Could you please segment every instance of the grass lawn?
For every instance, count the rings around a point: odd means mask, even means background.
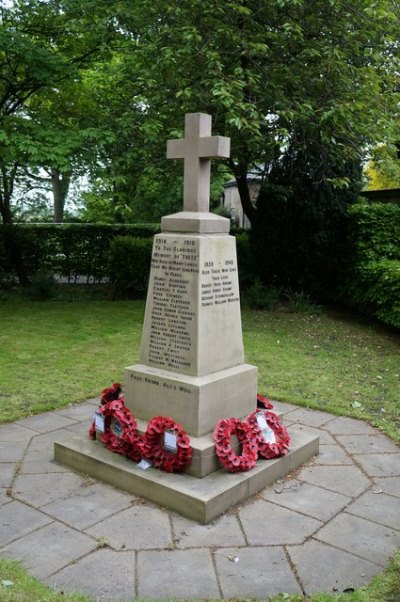
[[[400,444],[400,335],[351,313],[327,308],[305,313],[291,313],[283,308],[272,311],[257,311],[244,308],[242,314],[246,361],[259,367],[259,392],[271,398],[368,420]],[[0,423],[99,395],[102,388],[122,379],[123,368],[137,362],[144,309],[144,301],[30,302],[0,301]],[[17,563],[0,558],[0,601],[8,602],[83,602],[90,599],[80,595],[62,595],[51,590],[25,573]],[[270,599],[276,602],[400,602],[400,552],[386,569],[367,586],[353,593],[334,596],[324,593],[304,599],[300,596],[283,595]]]
[[[271,311],[243,310],[243,327],[246,361],[259,367],[259,392],[270,397],[336,413],[367,419],[400,443],[400,335],[349,312],[325,309],[312,313],[291,313],[282,309]],[[14,420],[19,417],[59,407],[66,404],[99,395],[101,389],[123,379],[123,368],[137,362],[144,309],[144,301],[38,302],[20,302],[2,301],[0,307],[0,422]]]

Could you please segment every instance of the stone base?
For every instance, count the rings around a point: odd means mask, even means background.
[[[248,472],[231,474],[222,469],[201,479],[185,474],[171,474],[152,468],[145,471],[139,468],[136,463],[120,455],[111,453],[99,442],[90,440],[86,437],[78,436],[59,442],[55,442],[55,460],[77,471],[139,496],[143,497],[200,523],[207,523],[214,519],[234,505],[245,500],[260,490],[293,470],[318,453],[319,445],[319,438],[302,430],[291,428],[290,433],[293,442],[291,450],[287,456],[273,460],[259,460],[254,468]]]
[[[242,417],[254,411],[257,392],[257,367],[245,364],[199,377],[180,374],[140,364],[125,368],[124,389],[126,406],[137,419],[148,420],[158,415],[172,416],[190,436],[200,437],[212,431],[220,419],[233,416]]]
[[[201,233],[205,234],[210,233],[229,233],[230,227],[230,219],[208,212],[196,212],[184,211],[178,213],[165,216],[161,218],[161,228],[162,232],[176,232],[197,233]]]

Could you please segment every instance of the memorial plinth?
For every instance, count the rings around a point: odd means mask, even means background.
[[[245,363],[242,335],[239,288],[235,238],[229,235],[229,220],[209,213],[210,157],[229,157],[229,139],[211,135],[211,117],[203,114],[192,114],[185,117],[185,138],[168,142],[167,157],[184,159],[184,211],[162,218],[162,233],[155,236],[154,240],[139,363],[125,369],[124,386],[125,404],[138,421],[138,429],[144,432],[148,421],[155,416],[169,416],[176,422],[180,423],[189,436],[193,451],[192,462],[183,475],[167,474],[152,468],[144,472],[128,459],[115,457],[95,441],[55,443],[56,459],[74,468],[162,504],[200,522],[207,522],[230,507],[291,470],[318,451],[318,438],[303,433],[295,439],[294,447],[288,456],[272,461],[259,460],[256,467],[247,473],[232,474],[220,469],[213,442],[213,429],[221,418],[244,418],[256,408],[257,382],[257,368]]]

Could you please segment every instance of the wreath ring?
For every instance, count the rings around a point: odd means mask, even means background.
[[[192,456],[192,448],[190,444],[190,439],[180,424],[176,423],[171,417],[156,416],[149,421],[144,438],[144,456],[153,463],[155,467],[160,468],[168,472],[178,472],[183,470],[190,464]],[[172,431],[176,436],[176,452],[168,451],[163,445],[164,432]]]
[[[259,409],[247,416],[246,423],[249,425],[258,444],[258,451],[260,456],[267,459],[272,459],[282,455],[287,455],[291,440],[287,430],[282,424],[278,416],[269,410],[261,410]],[[258,423],[257,416],[261,414],[263,416],[269,428],[273,433],[275,441],[266,439]]]
[[[258,455],[258,444],[254,436],[252,428],[245,422],[233,417],[229,419],[221,419],[216,426],[214,430],[214,438],[216,453],[223,466],[230,472],[240,472],[247,471],[254,467],[256,463]],[[242,454],[236,454],[231,445],[231,436],[235,434],[242,447]]]

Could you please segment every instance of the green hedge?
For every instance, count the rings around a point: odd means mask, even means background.
[[[84,277],[89,281],[99,281],[109,275],[109,255],[110,243],[115,237],[123,235],[145,238],[152,237],[159,229],[159,224],[105,225],[79,224],[22,224],[11,227],[0,226],[0,270],[6,273],[11,279],[16,278],[16,270],[6,242],[12,235],[20,250],[27,276],[31,278],[38,270],[46,270],[58,274],[73,283],[79,277]]]
[[[380,320],[390,325],[400,328],[400,206],[393,204],[368,204],[364,202],[353,206],[350,210],[352,245],[352,253],[350,265],[346,280],[344,294],[350,304],[371,312]]]
[[[146,238],[135,238],[128,236],[117,236],[112,240],[110,248],[110,278],[113,290],[113,299],[122,294],[144,295],[147,289],[150,268],[152,247],[152,239]]]

